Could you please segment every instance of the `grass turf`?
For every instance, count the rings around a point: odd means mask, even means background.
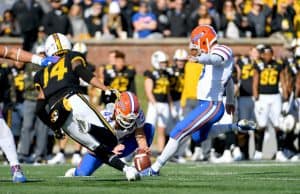
[[[95,193],[112,194],[110,193],[134,194],[161,193],[166,194],[170,193],[175,194],[189,194],[193,193],[202,194],[232,194],[237,193],[242,194],[246,193],[255,194],[266,194],[270,193],[275,194],[279,193],[292,194],[300,193],[300,163],[277,163],[271,162],[255,163],[249,163],[227,164],[222,164],[216,165],[203,163],[183,165],[169,163],[161,172],[161,176],[157,177],[144,177],[141,181],[133,182],[127,182],[123,174],[106,166],[100,169],[91,177],[83,177],[65,178],[61,177],[70,166],[69,165],[55,166],[24,166],[23,168],[29,181],[24,184],[11,184],[8,166],[0,166],[0,194],[42,194],[47,193],[56,194],[61,193],[65,194],[86,193],[91,194]]]

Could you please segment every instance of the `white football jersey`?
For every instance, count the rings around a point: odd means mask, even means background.
[[[203,53],[197,58],[198,62],[204,64],[204,68],[202,73],[199,79],[197,89],[197,97],[199,100],[218,101],[222,101],[222,97],[224,92],[225,85],[231,76],[234,62],[233,54],[231,49],[226,46],[222,45],[215,45],[208,54]]]
[[[115,119],[113,118],[114,110],[115,109],[111,109],[107,108],[103,110],[102,109],[101,113],[103,116],[108,122],[112,127],[114,130],[115,128],[115,133],[118,140],[120,140],[135,132],[136,127],[137,128],[140,128],[144,126],[145,120],[144,112],[140,109],[138,118],[136,119],[135,123],[132,128],[125,130],[119,130],[115,127],[117,127]]]

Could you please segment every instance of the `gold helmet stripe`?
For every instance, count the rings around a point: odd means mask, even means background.
[[[60,40],[57,33],[54,33],[53,36],[55,43],[58,49],[58,51],[59,51],[63,50]]]

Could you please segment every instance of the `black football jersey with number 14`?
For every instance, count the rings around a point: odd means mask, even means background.
[[[66,94],[71,91],[75,92],[79,92],[79,77],[76,73],[72,68],[72,60],[81,60],[83,65],[86,66],[86,62],[81,54],[76,52],[68,52],[60,58],[60,60],[55,64],[50,65],[36,73],[34,80],[36,86],[42,88],[46,98],[49,102],[50,106]]]
[[[266,64],[262,61],[257,61],[255,64],[255,68],[259,73],[259,94],[275,94],[279,93],[279,89],[280,73],[283,67],[283,65],[281,61],[272,60],[272,61],[267,64]]]

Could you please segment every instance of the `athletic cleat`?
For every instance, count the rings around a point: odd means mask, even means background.
[[[257,149],[254,154],[253,160],[262,160],[263,156],[262,152],[261,151],[257,151]]]
[[[230,150],[226,149],[225,151],[224,149],[223,155],[215,160],[215,163],[232,163],[234,161]]]
[[[75,170],[77,169],[73,168],[71,168],[67,170],[64,176],[65,177],[74,177],[75,175]]]
[[[276,155],[275,160],[279,162],[287,162],[288,160],[288,159],[284,154],[282,151],[277,151]]]
[[[250,120],[243,119],[239,121],[238,121],[237,125],[239,129],[237,130],[240,132],[245,133],[249,131],[253,131],[255,130],[257,126],[255,122]]]
[[[192,161],[202,161],[204,158],[203,152],[201,147],[195,147],[194,153],[193,154],[191,158]]]
[[[47,161],[49,162],[46,162],[51,165],[58,164],[63,164],[67,161],[65,161],[65,157],[63,153],[59,152],[51,159]]]
[[[22,183],[26,182],[26,178],[23,173],[21,168],[20,165],[15,165],[11,167],[12,179],[13,182],[16,183]]]
[[[145,169],[140,172],[139,173],[141,177],[150,176],[159,176],[159,171],[157,172],[155,171],[150,167]]]

